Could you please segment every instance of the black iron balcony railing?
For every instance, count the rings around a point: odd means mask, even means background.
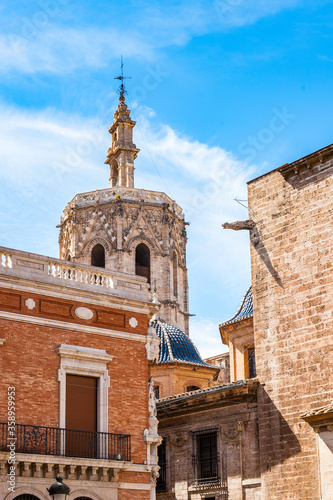
[[[210,477],[193,479],[192,485],[195,489],[200,490],[209,489],[213,491],[217,491],[218,489],[219,498],[226,500],[228,499],[228,488],[227,483],[223,481],[217,476],[212,476],[214,477]]]
[[[16,424],[14,433],[12,427],[8,428],[8,423],[0,423],[0,451],[10,451],[9,447],[11,443],[15,443],[15,453],[25,453],[43,455],[53,455],[71,457],[92,458],[99,459],[131,461],[131,435],[63,429],[59,428]]]

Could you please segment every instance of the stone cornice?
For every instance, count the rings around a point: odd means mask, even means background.
[[[214,387],[206,390],[200,390],[190,393],[186,393],[170,398],[158,401],[157,404],[158,418],[160,421],[185,414],[193,413],[214,408],[255,401],[258,382],[257,378],[243,381],[239,381],[226,385],[218,387]]]
[[[229,338],[229,334],[232,334],[240,331],[244,328],[249,328],[247,327],[253,326],[253,316],[250,316],[250,317],[236,321],[236,322],[228,324],[221,324],[219,325],[219,329],[222,340],[222,342],[226,345],[228,345],[230,339]],[[244,335],[248,335],[247,331]]]
[[[295,162],[285,164],[251,180],[247,183],[248,185],[262,178],[275,172],[280,172],[284,176],[291,174],[298,174],[301,169],[307,169],[309,172],[315,164],[321,164],[323,163],[333,156],[333,144],[331,144],[306,156],[294,161]]]
[[[157,312],[159,308],[151,302],[145,302],[138,300],[123,297],[100,292],[93,290],[79,289],[74,287],[63,286],[63,283],[42,282],[38,279],[34,278],[29,279],[20,277],[13,274],[4,274],[0,269],[0,287],[28,292],[44,294],[50,297],[54,297],[64,299],[80,301],[96,305],[115,308],[129,311],[138,312],[145,314],[149,314],[153,308]]]
[[[147,335],[123,332],[110,329],[97,328],[90,325],[84,325],[76,323],[66,322],[31,316],[27,316],[22,314],[0,311],[0,318],[3,318],[12,321],[22,322],[57,328],[61,329],[79,331],[84,333],[95,334],[103,336],[118,338],[146,343],[148,338]]]

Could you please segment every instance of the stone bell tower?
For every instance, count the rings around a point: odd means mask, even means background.
[[[188,334],[188,287],[186,261],[186,224],[182,209],[164,193],[134,188],[134,161],[139,151],[133,141],[133,131],[135,124],[125,103],[124,88],[123,83],[120,88],[119,103],[114,115],[114,120],[109,130],[111,137],[111,147],[108,151],[105,163],[110,165],[110,188],[76,195],[64,210],[60,225],[60,258],[103,268],[110,271],[141,275],[146,277],[153,295],[161,303],[159,316],[167,322],[173,324]]]
[[[110,188],[118,186],[134,188],[134,161],[139,151],[133,143],[133,129],[136,123],[135,121],[131,120],[130,113],[125,103],[125,99],[124,95],[120,95],[118,107],[114,115],[114,120],[109,130],[111,137],[111,148],[109,148],[105,164],[110,164]]]

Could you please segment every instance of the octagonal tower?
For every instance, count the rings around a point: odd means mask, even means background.
[[[134,161],[139,151],[133,141],[133,130],[136,122],[132,120],[122,93],[110,129],[111,143],[105,163],[110,164],[110,188],[76,195],[68,204],[61,217],[59,242],[60,246],[60,258],[99,267],[146,277],[154,294],[161,305],[159,316],[167,322],[175,325],[188,334],[188,287],[186,261],[186,224],[182,209],[164,193],[134,188]]]

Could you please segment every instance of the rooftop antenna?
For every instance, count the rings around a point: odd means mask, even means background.
[[[124,79],[130,79],[131,77],[124,76],[123,71],[123,67],[124,65],[122,55],[121,57],[121,75],[117,77],[114,77],[114,79],[117,79],[121,81],[121,84],[117,92],[118,93],[120,97],[124,97],[125,94],[127,94],[127,92],[124,85]]]

